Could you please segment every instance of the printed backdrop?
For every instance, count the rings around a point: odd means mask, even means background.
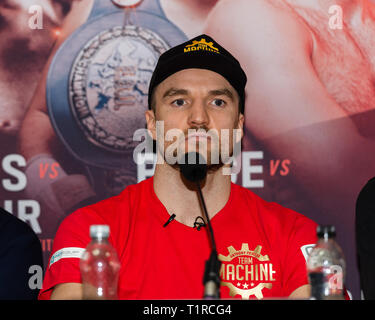
[[[314,11],[290,7],[286,1],[271,0],[278,5],[257,6],[246,1],[232,2],[223,0],[187,1],[167,0],[117,1],[132,6],[125,9],[108,0],[34,0],[1,0],[0,5],[0,182],[0,205],[31,225],[40,238],[47,265],[55,233],[62,219],[77,207],[117,194],[125,187],[151,176],[153,172],[152,156],[147,157],[143,163],[135,164],[132,151],[141,142],[133,139],[134,130],[145,127],[144,112],[147,108],[147,93],[148,83],[159,55],[170,47],[202,33],[211,35],[238,57],[248,76],[247,98],[245,111],[246,135],[243,141],[241,171],[231,179],[269,201],[274,201],[304,214],[320,224],[334,224],[337,229],[337,239],[344,251],[347,263],[346,285],[357,300],[360,296],[354,233],[355,201],[361,188],[374,173],[374,162],[368,152],[374,140],[370,122],[375,97],[374,90],[355,78],[369,73],[371,61],[361,58],[354,69],[345,59],[353,59],[355,53],[345,54],[353,45],[341,23],[343,11],[338,0],[326,8]],[[261,25],[276,14],[271,10],[282,10],[306,22],[325,47],[320,64],[319,51],[313,58],[313,64],[299,65],[298,54],[291,55],[283,75],[277,62],[294,50],[295,40],[299,36],[295,30],[287,38],[288,28],[281,18],[272,22],[274,36]],[[319,77],[315,82],[306,80],[312,72]],[[251,60],[258,52],[265,52],[259,61]],[[273,49],[283,35],[278,51]],[[304,91],[299,90],[297,84],[305,84]],[[342,80],[343,69],[347,71],[346,80]],[[330,101],[323,106],[320,101]]]

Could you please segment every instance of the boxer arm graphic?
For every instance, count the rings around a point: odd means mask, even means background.
[[[222,0],[209,15],[207,23],[207,32],[234,51],[238,56],[248,76],[247,95],[245,114],[246,129],[277,159],[287,156],[292,161],[291,172],[297,183],[321,209],[340,212],[355,202],[355,195],[374,170],[374,140],[363,135],[348,114],[330,94],[318,76],[311,60],[315,49],[311,30],[299,19],[284,10],[272,5],[267,1],[238,1],[235,6],[229,1]],[[224,32],[225,22],[231,16],[231,33]]]
[[[28,181],[26,192],[32,198],[39,201],[44,208],[50,210],[56,214],[63,215],[68,210],[81,201],[94,194],[85,176],[81,175],[68,175],[64,170],[59,162],[61,157],[64,153],[64,147],[56,135],[52,126],[50,120],[47,110],[46,95],[46,79],[50,64],[58,48],[69,36],[73,31],[85,22],[93,4],[93,0],[73,1],[71,10],[64,20],[59,37],[56,41],[42,73],[41,81],[38,85],[22,124],[19,136],[19,151],[25,158],[27,162],[27,166],[25,171]],[[73,185],[81,191],[76,193],[77,197],[72,192],[72,199],[57,200],[55,193],[62,190],[67,189],[69,185]],[[40,172],[41,167],[48,165],[55,167],[55,176],[51,179],[41,179]]]

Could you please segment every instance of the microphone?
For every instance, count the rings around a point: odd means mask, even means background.
[[[176,215],[174,214],[172,214],[165,224],[162,226],[165,227],[171,222],[175,219]]]
[[[191,152],[185,154],[184,159],[180,159],[183,161],[179,161],[179,165],[181,172],[185,179],[189,181],[194,183],[198,183],[206,177],[207,173],[207,166],[205,158],[201,154],[197,152]]]
[[[221,264],[219,260],[216,248],[216,244],[213,231],[208,214],[201,188],[200,183],[207,175],[207,166],[206,161],[201,154],[195,152],[185,153],[183,161],[179,163],[181,173],[185,179],[196,184],[199,198],[207,222],[212,251],[209,258],[206,262],[203,280],[204,288],[204,299],[220,299],[220,275],[219,275]]]

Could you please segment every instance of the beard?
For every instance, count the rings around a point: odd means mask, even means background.
[[[189,128],[184,131],[178,130],[172,134],[173,140],[168,139],[171,135],[166,135],[162,144],[158,143],[158,157],[175,169],[179,170],[179,164],[184,162],[186,153],[199,153],[204,158],[204,162],[207,166],[208,172],[214,172],[223,167],[223,166],[232,162],[233,150],[234,143],[230,143],[229,134],[234,132],[228,129],[224,138],[222,131],[220,135],[216,130],[209,130],[204,127],[198,128]],[[196,163],[194,159],[192,164]],[[199,138],[196,137],[197,134]]]

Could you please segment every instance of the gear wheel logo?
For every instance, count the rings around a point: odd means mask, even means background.
[[[240,250],[237,251],[233,246],[227,247],[229,254],[226,256],[219,254],[219,259],[222,263],[220,273],[222,286],[227,286],[230,290],[229,294],[232,298],[239,294],[244,299],[248,299],[253,295],[258,299],[263,299],[263,288],[271,289],[274,281],[276,272],[273,268],[273,265],[270,261],[268,255],[261,255],[262,246],[258,245],[252,252],[247,243],[243,243]]]

